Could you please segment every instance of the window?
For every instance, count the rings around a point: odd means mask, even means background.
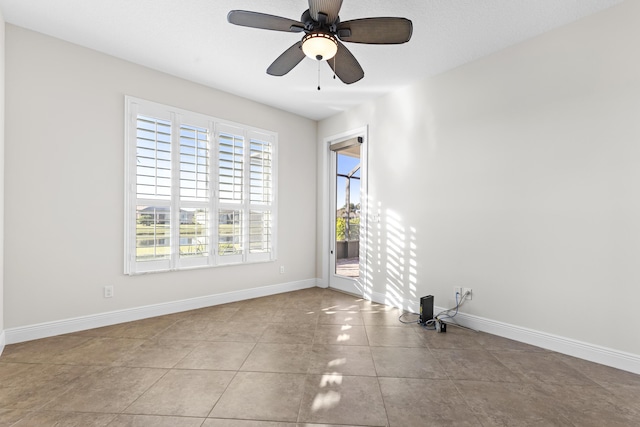
[[[276,186],[275,154],[277,134],[126,96],[125,101],[126,144],[125,255],[125,273],[130,274],[232,264],[275,260],[276,212],[275,194]]]

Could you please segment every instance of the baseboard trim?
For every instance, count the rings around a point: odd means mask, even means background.
[[[633,354],[564,337],[477,316],[459,312],[456,317],[457,323],[466,327],[539,347],[619,369],[640,375],[640,355]],[[418,301],[400,301],[401,305],[392,303],[384,294],[373,292],[372,296],[373,302],[388,304],[414,312],[419,312]],[[436,313],[447,309],[440,307],[433,307]]]
[[[101,327],[196,309],[260,297],[315,287],[316,278],[243,290],[205,296],[151,305],[132,308],[67,319],[7,329],[0,336],[0,345],[4,342],[6,334],[6,344],[11,344]]]
[[[1,356],[5,347],[6,343],[6,338],[5,333],[4,331],[0,331],[0,356]]]
[[[328,288],[328,284],[324,279],[320,278],[317,278],[315,279],[316,283],[316,287],[323,288]]]

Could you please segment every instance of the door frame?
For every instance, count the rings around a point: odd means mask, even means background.
[[[322,200],[320,209],[322,225],[321,230],[321,286],[333,288],[356,295],[370,298],[371,293],[367,268],[368,241],[367,237],[368,221],[368,125],[324,138],[321,148],[321,170]],[[342,142],[355,137],[362,137],[360,158],[361,164],[360,192],[361,198],[360,233],[359,265],[360,273],[358,279],[348,279],[342,278],[343,284],[335,284],[335,272],[331,270],[331,252],[335,236],[331,237],[335,231],[335,212],[331,212],[332,202],[330,198],[331,193],[330,182],[335,179],[333,175],[333,162],[332,157],[333,153],[330,149],[331,144]]]

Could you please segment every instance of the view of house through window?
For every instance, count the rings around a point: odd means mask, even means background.
[[[343,148],[336,152],[336,175],[335,179],[336,191],[336,212],[335,221],[336,245],[334,253],[335,259],[335,275],[353,278],[359,277],[360,226],[361,201],[360,196],[360,143]]]

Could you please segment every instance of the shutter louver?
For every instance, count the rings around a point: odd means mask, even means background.
[[[267,253],[271,252],[271,229],[272,231],[271,215],[270,211],[252,211],[250,213],[250,222],[249,227],[250,245],[249,249],[250,253]]]
[[[236,255],[242,254],[243,250],[243,244],[242,237],[243,233],[242,212],[239,210],[219,210],[218,237],[218,245],[219,255],[223,256]]]
[[[252,204],[268,204],[272,202],[272,145],[268,142],[252,139],[250,143],[250,200]]]
[[[208,129],[201,128],[192,126],[182,125],[180,129],[180,194],[181,200],[190,200],[207,201],[209,197],[209,133]]]
[[[224,133],[219,135],[218,142],[219,167],[218,171],[219,187],[219,200],[224,203],[239,203],[242,201],[244,160],[244,138]]]
[[[170,258],[170,211],[168,207],[138,206],[136,213],[137,218],[136,235],[136,261],[154,261],[166,259]]]
[[[136,190],[138,198],[164,199],[169,200],[171,196],[171,122],[142,116],[137,116],[136,141],[137,166],[136,175]]]

